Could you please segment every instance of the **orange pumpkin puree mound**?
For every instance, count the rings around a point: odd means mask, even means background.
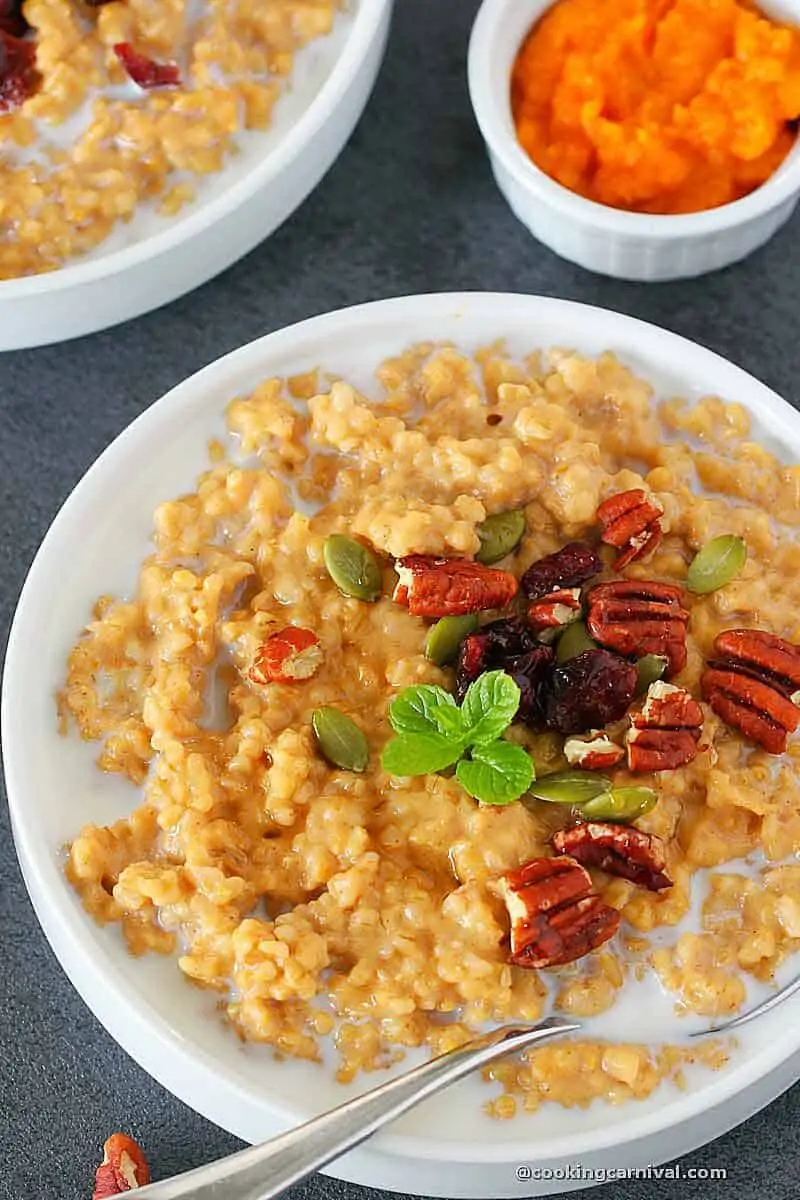
[[[744,0],[559,0],[531,30],[515,62],[510,93],[518,140],[533,161],[545,172],[570,190],[609,206],[642,212],[672,214],[710,209],[740,198],[760,186],[779,166],[798,136],[792,124],[800,115],[800,31],[771,21]]]

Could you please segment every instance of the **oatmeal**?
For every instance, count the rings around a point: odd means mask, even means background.
[[[23,0],[18,13],[0,21],[0,280],[52,270],[103,242],[119,222],[129,221],[140,206],[150,202],[165,216],[174,215],[194,197],[197,180],[224,167],[243,131],[267,129],[274,105],[290,77],[296,52],[311,40],[331,32],[339,0],[93,0]]]
[[[108,828],[83,828],[70,847],[67,874],[96,921],[119,923],[132,953],[171,953],[188,981],[216,992],[232,1029],[283,1054],[317,1058],[320,1036],[334,1036],[343,1080],[392,1062],[411,1046],[442,1052],[490,1021],[539,1019],[550,1009],[588,1018],[614,1007],[628,982],[652,974],[682,1010],[719,1018],[745,1003],[747,981],[767,981],[800,941],[800,790],[794,688],[800,641],[800,469],[782,465],[753,440],[746,410],[715,398],[654,404],[651,389],[609,354],[592,361],[558,350],[514,362],[497,346],[470,358],[446,344],[414,347],[378,367],[376,399],[316,375],[268,380],[228,405],[231,457],[216,443],[195,491],[156,508],[152,550],[129,600],[102,597],[71,654],[59,708],[84,738],[100,742],[99,767],[132,781],[131,814]],[[502,1117],[549,1099],[567,1105],[642,1097],[693,1062],[721,1066],[726,1050],[712,1043],[657,1048],[582,1037],[492,1068],[507,1094],[490,1109]],[[693,877],[704,868],[700,914],[688,925]]]

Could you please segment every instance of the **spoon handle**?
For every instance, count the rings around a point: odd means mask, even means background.
[[[173,1178],[150,1185],[136,1192],[137,1200],[249,1200],[269,1200],[368,1138],[375,1131],[443,1088],[503,1056],[578,1029],[578,1025],[550,1017],[536,1026],[503,1026],[415,1068],[275,1138]]]

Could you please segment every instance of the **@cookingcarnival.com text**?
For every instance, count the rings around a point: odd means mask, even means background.
[[[603,1183],[615,1180],[638,1179],[661,1180],[723,1180],[727,1178],[727,1169],[723,1167],[693,1167],[681,1164],[649,1165],[638,1167],[592,1167],[576,1162],[557,1167],[518,1165],[515,1170],[516,1178],[520,1181],[584,1181],[588,1183]]]

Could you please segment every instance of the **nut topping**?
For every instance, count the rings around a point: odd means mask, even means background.
[[[528,622],[541,641],[550,642],[566,626],[581,618],[582,610],[579,587],[567,589],[559,589],[533,602],[528,608]]]
[[[593,730],[584,737],[571,737],[566,740],[564,746],[564,754],[570,766],[589,771],[612,769],[626,756],[624,749],[612,741],[603,731]]]
[[[424,555],[411,555],[396,561],[395,568],[399,578],[393,597],[396,602],[407,607],[412,615],[431,618],[460,615],[491,609],[503,609],[516,595],[518,588],[517,579],[510,573],[466,560],[436,558]]]
[[[692,761],[696,756],[704,719],[701,707],[685,689],[660,681],[650,684],[642,710],[631,716],[631,727],[626,738],[629,770],[634,773],[673,770]]]
[[[668,661],[667,674],[674,675],[681,671],[686,664],[686,629],[690,613],[683,607],[683,592],[679,587],[654,581],[622,580],[597,585],[589,592],[587,626],[590,634],[598,643],[627,657],[639,658],[648,654],[665,656]]]
[[[593,892],[591,879],[587,871],[570,857],[533,859],[499,879],[499,888],[511,920],[509,962],[520,967],[538,969],[565,964],[582,957],[606,942],[616,933],[620,923],[620,912],[606,904]]]
[[[660,519],[664,511],[660,503],[651,497],[643,489],[633,489],[610,497],[598,507],[597,518],[602,528],[601,540],[621,551],[613,564],[615,569],[620,571],[631,562],[637,561],[653,553],[662,540],[662,531]]]
[[[138,1144],[126,1134],[117,1132],[107,1139],[104,1145],[104,1156],[102,1164],[97,1168],[92,1200],[102,1200],[149,1184],[150,1180],[149,1168],[143,1152]]]
[[[274,682],[294,682],[309,679],[319,670],[323,660],[323,654],[316,634],[305,628],[291,626],[270,635],[258,648],[248,673],[251,680],[259,686]]]
[[[666,873],[664,847],[659,838],[632,827],[602,822],[587,822],[553,834],[553,844],[558,853],[567,855],[587,866],[593,866],[647,888],[652,891],[660,891],[672,886],[672,881]]]
[[[800,648],[771,634],[756,630],[730,630],[718,635],[713,649],[719,657],[709,663],[701,678],[703,694],[713,711],[728,724],[773,755],[785,752],[788,733],[794,733],[800,722],[800,713],[795,702],[800,684]]]
[[[560,589],[578,587],[602,571],[602,562],[592,547],[586,543],[571,542],[558,551],[542,558],[532,564],[523,575],[519,585],[529,600],[536,600]]]

